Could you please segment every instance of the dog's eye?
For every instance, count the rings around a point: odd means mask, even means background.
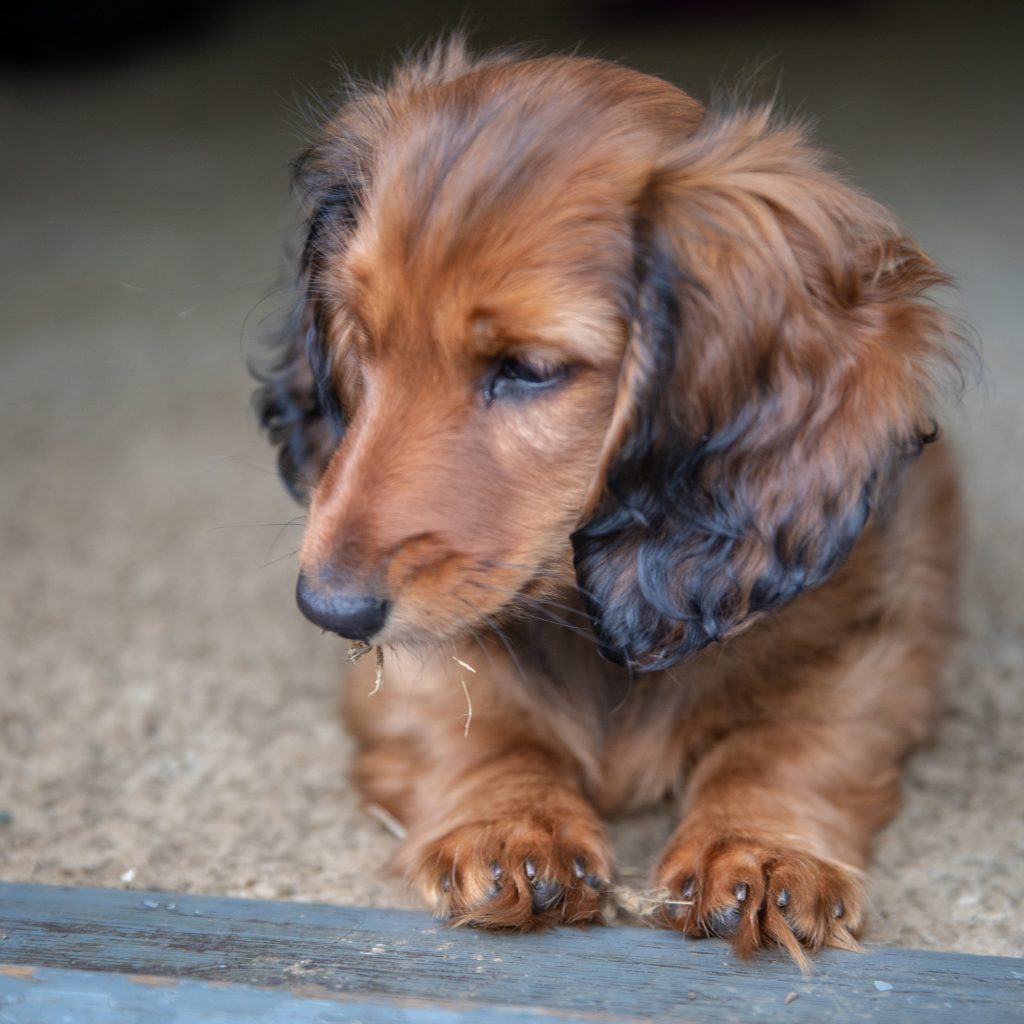
[[[563,365],[539,363],[520,356],[505,355],[497,362],[489,375],[484,388],[485,398],[488,404],[498,398],[524,396],[553,386],[561,382],[568,374],[568,367]]]

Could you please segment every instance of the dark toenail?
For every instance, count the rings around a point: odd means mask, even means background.
[[[835,919],[841,918],[845,912],[845,906],[842,900],[838,900],[834,905],[833,910]]]
[[[712,933],[722,938],[726,938],[734,934],[741,920],[741,912],[739,907],[733,906],[716,912],[711,915],[709,921],[709,927]]]
[[[788,889],[782,888],[779,892],[776,901],[778,907],[783,908],[788,907],[790,900],[790,894]]]
[[[681,893],[683,899],[690,899],[693,897],[695,890],[695,879],[691,877],[686,880],[683,886]]]
[[[533,912],[539,913],[549,909],[560,901],[564,892],[563,886],[554,880],[545,879],[535,882],[531,901]]]
[[[452,880],[450,874],[446,873],[441,876],[440,884],[443,892],[450,892],[452,885]]]
[[[734,892],[737,901],[741,903],[745,902],[747,900],[749,893],[749,884],[742,882],[736,885]]]
[[[536,867],[532,859],[527,859],[524,863],[523,867],[527,878],[533,880],[536,876]]]
[[[494,881],[487,891],[486,898],[491,900],[495,897],[502,891],[502,887],[499,881],[503,873],[501,866],[496,861],[492,861],[490,865],[490,870]]]
[[[585,860],[581,857],[577,857],[574,859],[573,866],[574,872],[577,879],[584,879],[586,871]]]
[[[608,883],[598,875],[590,874],[584,877],[584,881],[586,885],[600,892],[602,892],[608,888]]]

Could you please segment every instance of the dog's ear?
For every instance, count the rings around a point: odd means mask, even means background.
[[[338,253],[355,227],[360,195],[350,176],[329,175],[320,156],[312,150],[296,163],[296,182],[301,185],[311,211],[307,221],[296,285],[296,300],[278,336],[269,360],[263,366],[253,363],[249,369],[261,384],[252,398],[260,423],[277,449],[280,474],[289,492],[299,501],[307,501],[343,434],[344,416],[333,381],[332,354],[326,342],[325,317],[319,295],[322,271],[327,260]]]
[[[720,117],[709,116],[655,173],[637,209],[634,320],[621,372],[620,392],[588,516],[573,537],[576,571],[605,654],[640,670],[667,667],[821,582],[842,564],[867,520],[879,488],[901,462],[933,436],[931,413],[940,369],[958,366],[955,324],[923,294],[948,280],[925,255],[898,233],[883,210],[827,172],[798,129],[774,127],[767,110]]]
[[[344,85],[341,105],[324,126],[319,141],[295,161],[293,178],[296,191],[309,213],[297,276],[296,301],[267,358],[249,366],[260,385],[252,400],[262,426],[279,450],[279,469],[286,487],[299,501],[307,501],[341,439],[345,420],[333,382],[332,364],[342,339],[326,337],[323,271],[330,261],[340,256],[357,225],[367,191],[376,143],[389,132],[403,95],[443,83],[481,65],[503,58],[500,54],[473,56],[461,34],[455,33],[413,55],[380,85],[352,80]]]

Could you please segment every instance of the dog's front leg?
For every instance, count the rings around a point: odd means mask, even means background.
[[[741,728],[719,743],[700,761],[688,784],[682,822],[662,855],[655,880],[669,894],[664,907],[666,923],[694,937],[718,935],[729,939],[742,954],[764,945],[784,945],[801,962],[804,948],[815,950],[827,945],[852,948],[863,924],[864,896],[862,874],[876,830],[893,814],[898,804],[899,764],[908,743],[896,727],[851,722],[777,723]]]
[[[355,765],[355,780],[366,799],[383,805],[402,822],[407,832],[398,860],[411,884],[420,891],[441,916],[455,924],[524,930],[560,923],[598,921],[612,871],[611,847],[597,813],[584,795],[579,764],[528,706],[512,704],[481,665],[465,691],[459,684],[459,671],[416,663],[406,685],[386,682],[381,691],[367,698],[370,673],[362,670],[350,689],[346,718],[363,745]]]

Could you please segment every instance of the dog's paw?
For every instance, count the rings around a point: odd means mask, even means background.
[[[545,820],[527,813],[498,821],[483,821],[465,824],[418,848],[412,859],[411,879],[436,909],[438,915],[454,925],[530,930],[554,924],[578,924],[600,921],[611,874],[611,861],[607,841],[595,821],[567,816],[558,821]]]
[[[816,951],[827,945],[855,949],[863,921],[864,894],[860,875],[855,869],[808,854],[778,838],[735,834],[686,836],[685,832],[669,845],[658,870],[657,882],[666,895],[659,913],[663,923],[693,937],[717,936],[727,939],[743,956],[762,946],[781,945],[802,965],[806,964],[805,950]]]

